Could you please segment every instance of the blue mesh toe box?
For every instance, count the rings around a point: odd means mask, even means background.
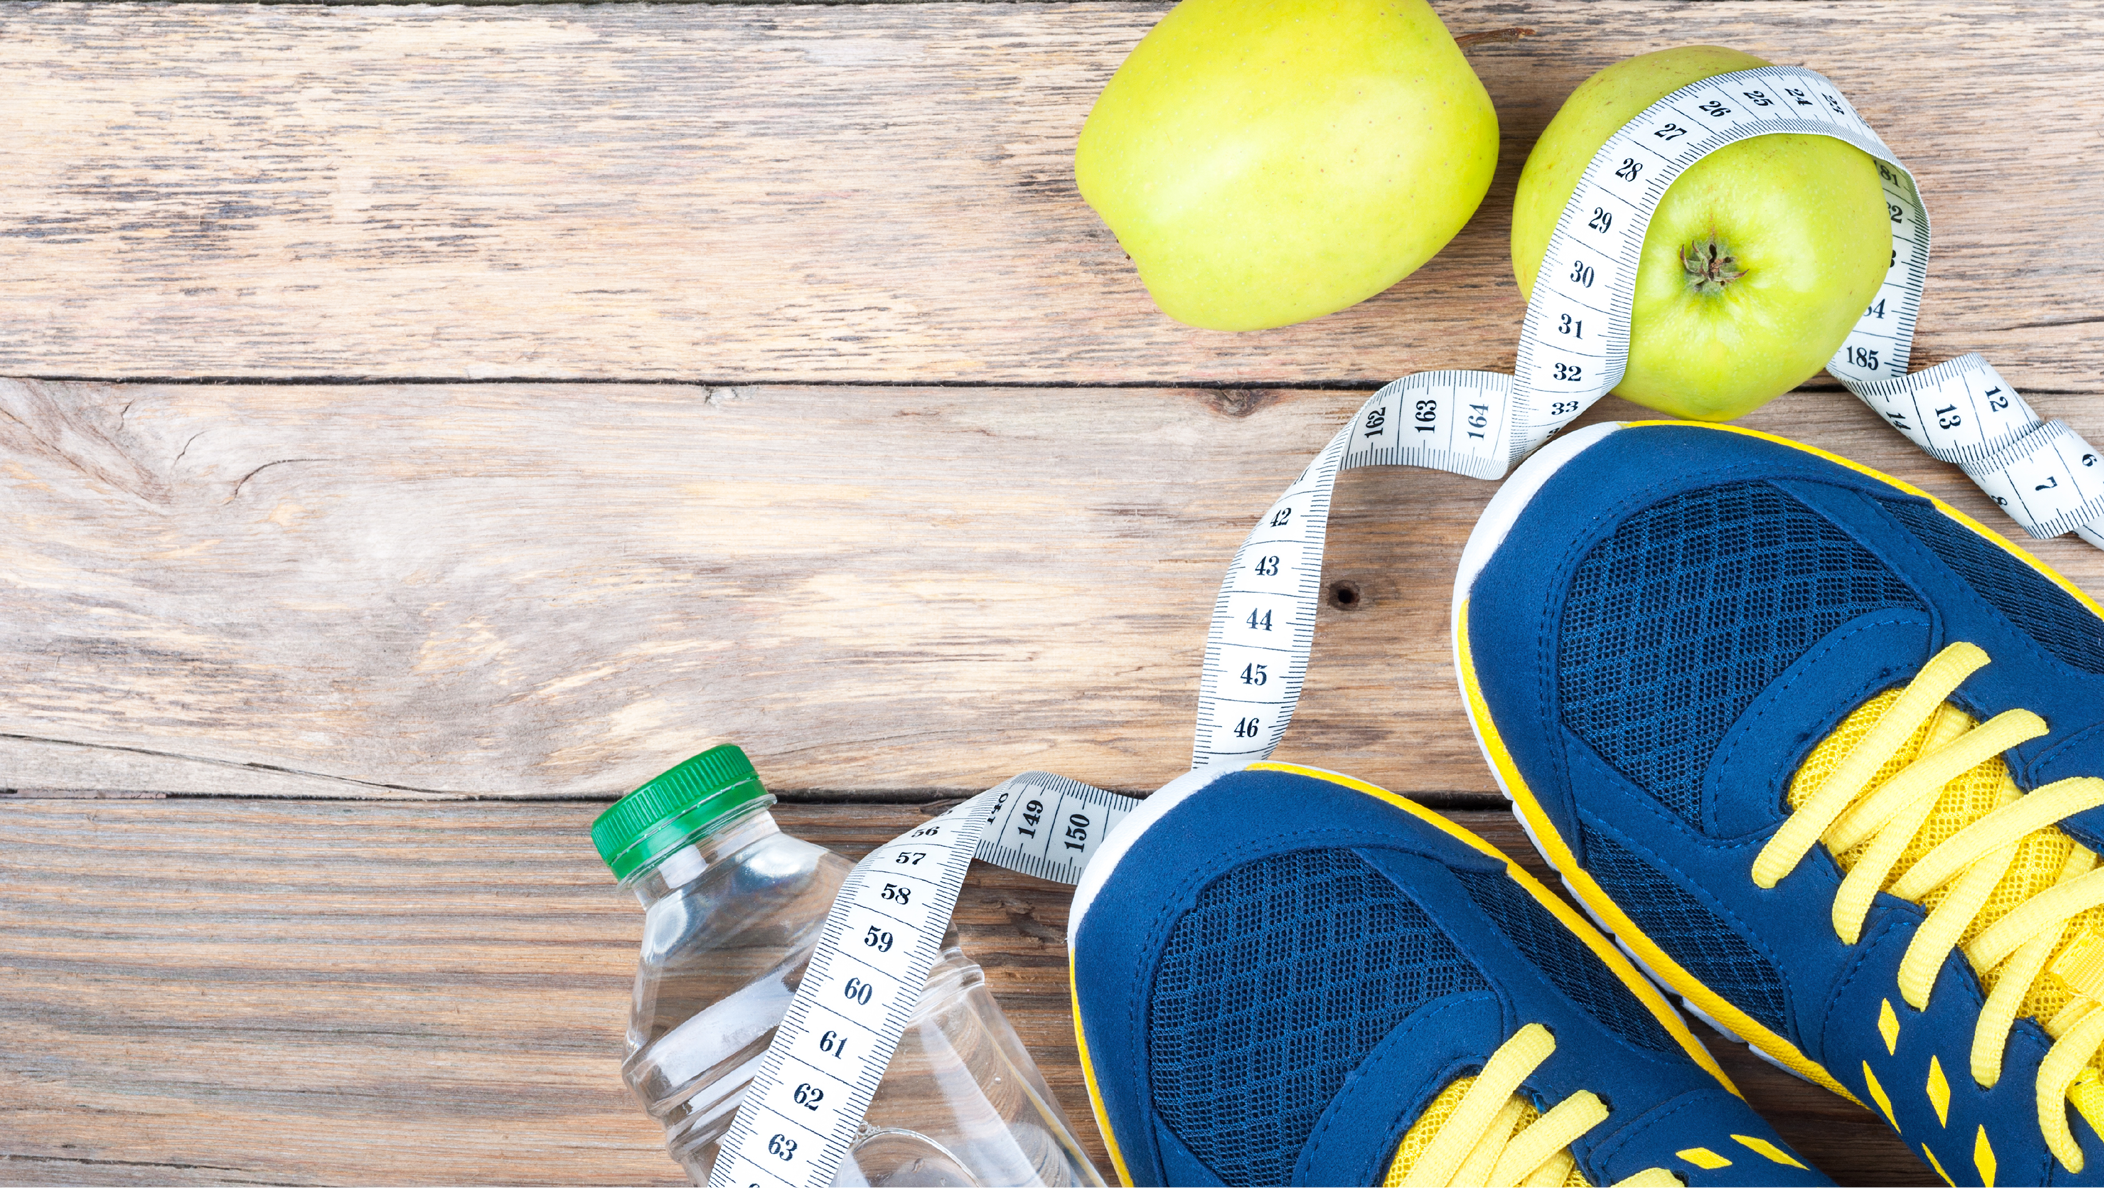
[[[1483,976],[1414,901],[1350,850],[1320,848],[1273,855],[1233,870],[1206,888],[1170,933],[1155,980],[1150,1023],[1149,1065],[1157,1110],[1185,1145],[1229,1183],[1284,1184],[1312,1129],[1348,1076],[1401,1020],[1434,998],[1488,987]]]
[[[1556,1053],[1530,1073],[1523,1089],[1544,1109],[1584,1088],[1616,1103],[1615,1117],[1572,1145],[1581,1169],[1596,1182],[1610,1182],[1673,1157],[1660,1134],[1684,1135],[1681,1122],[1647,1131],[1646,1117],[1712,1117],[1721,1133],[1752,1133],[1762,1123],[1695,1062],[1669,1027],[1589,943],[1499,856],[1460,839],[1425,817],[1370,794],[1300,772],[1246,771],[1225,774],[1144,828],[1083,911],[1073,937],[1076,1009],[1103,1115],[1134,1183],[1216,1184],[1377,1183],[1423,1106],[1456,1078],[1471,1074],[1522,1026],[1538,1022],[1555,1036]]]
[[[2041,715],[2052,731],[2004,753],[2019,788],[2104,770],[2104,616],[2039,565],[1897,483],[1784,441],[1715,427],[1651,424],[1604,432],[1569,454],[1491,522],[1502,534],[1466,593],[1462,627],[1472,676],[1512,774],[1507,782],[1551,852],[1596,884],[1628,942],[1662,952],[1661,972],[1684,994],[1716,993],[1730,1025],[1794,1060],[1787,1048],[1845,1081],[1862,1056],[1837,1037],[1877,1036],[1857,1020],[1828,1030],[1835,994],[1862,955],[1837,935],[1830,915],[1841,872],[1824,847],[1815,847],[1781,884],[1763,890],[1751,880],[1752,860],[1789,814],[1789,781],[1811,749],[1871,696],[1905,684],[1938,649],[1966,640],[1991,658],[1952,698],[1979,720],[2019,706]],[[2104,845],[2104,810],[2087,810],[2062,824],[2080,840]],[[1919,908],[1880,898],[1873,923],[1909,931]]]
[[[1615,767],[1684,819],[1695,818],[1700,780],[1721,738],[1758,694],[1823,636],[1867,611],[1920,604],[1914,592],[1883,563],[1834,525],[1769,482],[1737,481],[1681,492],[1630,516],[1583,557],[1570,580],[1559,637],[1557,666],[1563,724]]]

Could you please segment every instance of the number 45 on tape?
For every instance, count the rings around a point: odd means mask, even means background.
[[[2063,422],[2043,420],[1981,356],[1972,353],[1908,376],[1906,368],[1927,271],[1930,237],[1927,211],[1910,173],[1831,82],[1809,69],[1768,67],[1707,78],[1659,99],[1598,149],[1558,219],[1526,311],[1513,376],[1473,371],[1427,371],[1396,380],[1370,397],[1261,519],[1239,550],[1216,599],[1203,672],[1193,767],[1254,761],[1276,748],[1297,703],[1315,622],[1330,495],[1338,472],[1364,466],[1405,464],[1495,480],[1612,389],[1625,373],[1636,274],[1649,221],[1672,182],[1708,153],[1753,136],[1812,133],[1844,140],[1875,158],[1893,224],[1893,258],[1881,286],[1826,370],[1931,456],[1957,465],[2035,537],[2073,532],[2104,548],[2104,469],[2095,450]]]

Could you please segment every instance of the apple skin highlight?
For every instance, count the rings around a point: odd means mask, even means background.
[[[1703,158],[1667,189],[1647,230],[1636,282],[1628,369],[1613,393],[1668,414],[1702,420],[1730,420],[1795,387],[1821,370],[1853,328],[1885,277],[1892,256],[1891,223],[1874,160],[1853,145],[1819,135],[1773,135],[1737,142]],[[1721,47],[1695,46],[1640,55],[1600,71],[1576,89],[1544,131],[1526,163],[1516,192],[1512,236],[1513,268],[1523,294],[1529,294],[1558,217],[1595,152],[1630,119],[1673,90],[1718,74],[1771,65],[1758,57]],[[1733,260],[1728,281],[1701,283],[1685,266],[1689,250],[1712,243],[1728,244]]]

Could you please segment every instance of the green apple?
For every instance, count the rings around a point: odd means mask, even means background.
[[[1770,135],[1741,141],[1709,154],[1675,181],[1663,197],[1646,232],[1635,288],[1628,368],[1615,394],[1676,416],[1724,421],[1748,411],[1819,372],[1855,325],[1888,271],[1892,248],[1888,209],[1873,158],[1840,140],[1818,135]],[[1514,269],[1523,295],[1530,292],[1558,217],[1594,153],[1628,120],[1675,89],[1714,75],[1771,65],[1748,54],[1720,47],[1694,46],[1640,55],[1604,69],[1579,86],[1544,131],[1524,167],[1516,192],[1511,241]]]
[[[1469,220],[1489,185],[1499,149],[1495,110],[1460,49],[1424,0],[1183,0],[1143,38],[1101,93],[1081,132],[1074,166],[1080,192],[1114,232],[1160,309],[1181,322],[1221,330],[1261,329],[1299,322],[1351,306],[1393,285],[1428,260]]]

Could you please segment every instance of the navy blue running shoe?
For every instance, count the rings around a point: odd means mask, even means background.
[[[1454,596],[1457,667],[1480,743],[1532,839],[1595,918],[1692,1010],[1785,1068],[1880,1112],[1946,1181],[1991,1184],[2104,1183],[2104,906],[2104,613],[2078,589],[1987,529],[1903,483],[1803,445],[1731,427],[1641,423],[1595,426],[1552,444],[1518,470],[1492,502],[1466,548]]]
[[[1156,793],[1111,836],[1078,887],[1069,931],[1077,1034],[1092,1101],[1119,1178],[1126,1184],[1823,1184],[1745,1104],[1659,992],[1598,932],[1488,844],[1406,800],[1355,779],[1268,762],[1237,771],[1192,773]]]

